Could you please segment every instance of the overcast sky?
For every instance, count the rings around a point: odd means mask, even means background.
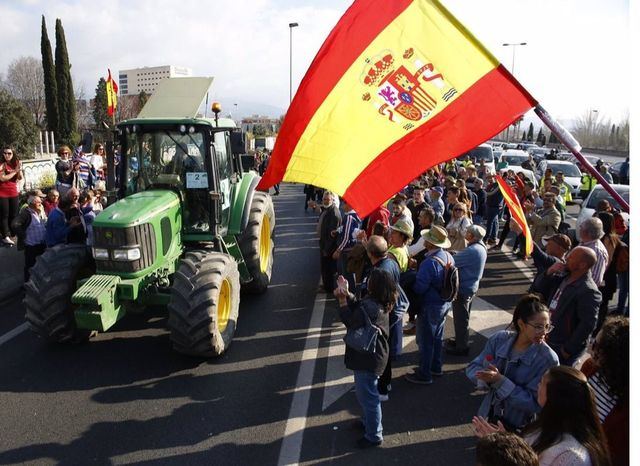
[[[93,97],[98,79],[106,74],[107,67],[115,70],[170,64],[191,67],[196,76],[215,76],[214,88],[218,99],[252,101],[286,108],[289,94],[289,21],[301,24],[293,32],[293,74],[294,90],[327,35],[351,3],[343,0],[166,0],[106,1],[54,0],[0,0],[0,19],[3,51],[0,55],[0,73],[5,73],[10,62],[21,56],[40,56],[40,15],[45,14],[51,42],[54,46],[55,18],[62,18],[76,87],[83,86],[87,95]],[[629,0],[443,0],[444,4],[511,70],[512,49],[500,45],[505,42],[528,42],[516,51],[515,76],[557,119],[573,118],[593,109],[615,121],[628,113],[628,91],[630,82]]]

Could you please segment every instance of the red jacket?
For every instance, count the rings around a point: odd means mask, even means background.
[[[618,403],[604,420],[603,426],[610,452],[613,466],[629,466],[629,408],[628,401],[624,401]],[[592,358],[590,358],[582,365],[581,370],[586,377],[590,377],[596,373],[598,369]]]

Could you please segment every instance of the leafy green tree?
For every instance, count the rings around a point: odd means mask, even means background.
[[[42,17],[41,40],[41,47],[42,63],[44,75],[46,118],[46,126],[49,131],[56,131],[58,126],[57,86],[56,82],[55,67],[53,59],[51,45],[48,36],[44,14]]]
[[[150,94],[148,94],[143,90],[139,92],[138,99],[139,106],[140,112],[144,106],[147,102],[150,96]]]
[[[56,38],[55,61],[56,78],[58,94],[58,137],[61,142],[72,144],[77,141],[78,137],[77,132],[77,126],[76,105],[72,80],[70,70],[71,66],[69,61],[64,30],[60,19],[56,19]]]
[[[530,142],[533,142],[533,134],[534,132],[533,123],[530,123],[528,130],[526,139]]]
[[[5,89],[0,89],[0,145],[10,145],[15,149],[21,159],[34,158],[34,149],[38,143],[38,138],[39,130],[29,110],[19,101],[12,96]]]
[[[253,128],[253,135],[256,136],[260,137],[265,136],[267,135],[267,131],[265,127],[262,125],[255,125]]]
[[[107,113],[107,105],[106,80],[101,77],[98,82],[94,99],[92,113],[95,123],[97,129],[102,129],[102,122],[106,122],[107,124],[111,124],[111,117]]]

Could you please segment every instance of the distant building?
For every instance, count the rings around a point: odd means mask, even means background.
[[[265,116],[254,115],[252,116],[243,118],[241,122],[241,127],[243,132],[249,132],[253,133],[255,127],[259,126],[263,128],[268,134],[277,133],[279,128],[280,120],[277,118],[272,118]]]
[[[119,91],[122,96],[133,95],[137,95],[143,91],[148,94],[152,94],[161,80],[170,77],[187,77],[192,76],[192,69],[173,65],[165,65],[167,66],[146,67],[119,71]]]

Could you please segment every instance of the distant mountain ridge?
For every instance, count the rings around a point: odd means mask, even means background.
[[[222,107],[222,112],[224,115],[231,114],[234,119],[238,119],[255,115],[277,118],[285,113],[285,109],[272,105],[259,102],[244,101],[240,99],[235,100],[226,98],[220,100]]]

